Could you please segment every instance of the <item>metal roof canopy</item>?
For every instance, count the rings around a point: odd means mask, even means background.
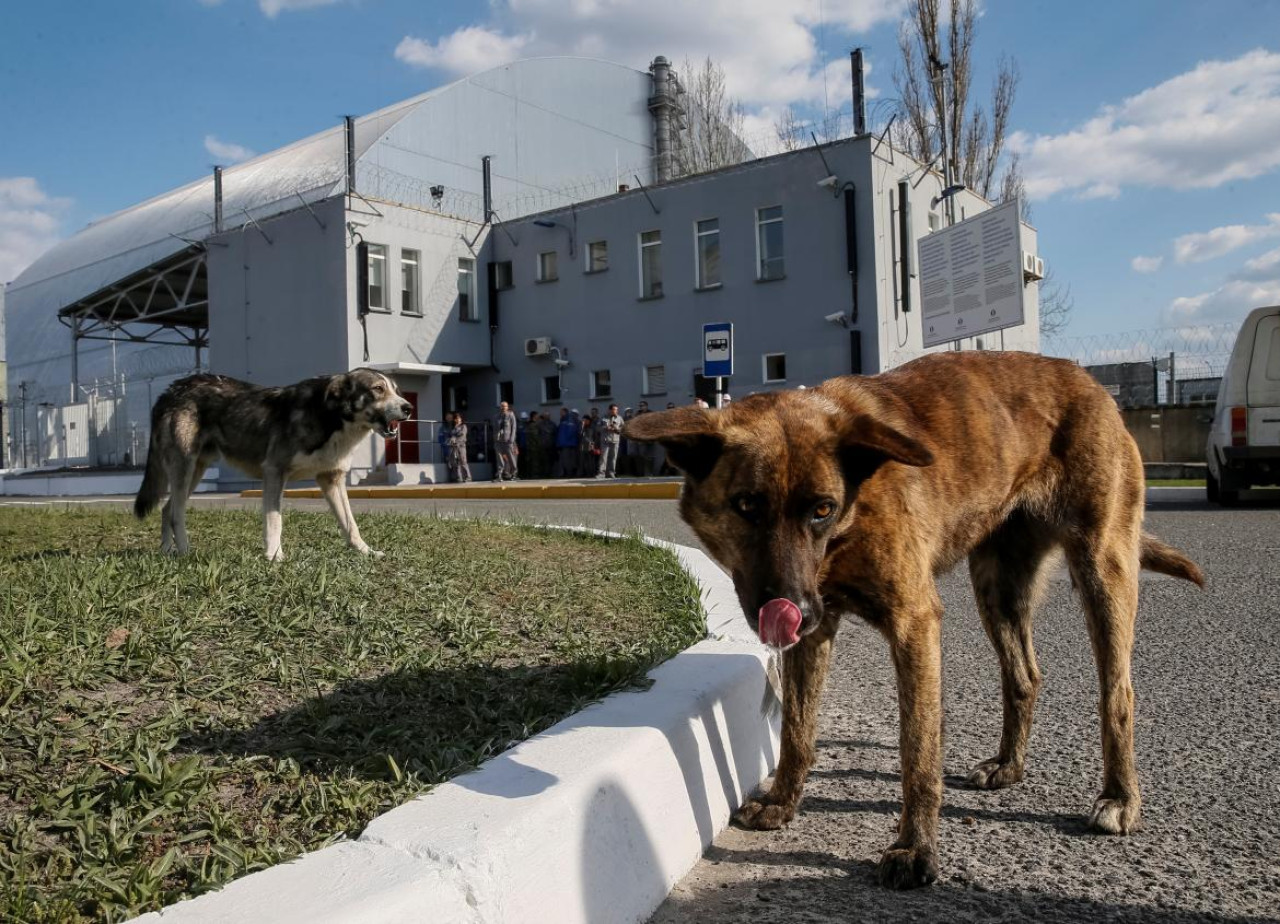
[[[105,287],[59,311],[59,320],[72,330],[74,342],[85,339],[191,346],[198,352],[208,347],[208,285],[205,245],[194,242],[185,249]]]

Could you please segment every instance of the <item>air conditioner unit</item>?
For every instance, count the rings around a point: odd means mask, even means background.
[[[1022,259],[1024,277],[1030,280],[1038,280],[1044,278],[1044,265],[1043,260],[1034,254],[1029,252],[1023,252]]]
[[[530,338],[525,341],[525,356],[540,356],[550,354],[552,347],[551,338],[542,337],[540,338]]]

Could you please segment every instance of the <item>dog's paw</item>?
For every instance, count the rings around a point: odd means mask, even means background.
[[[266,556],[268,561],[274,563],[283,562],[285,559],[285,554],[281,548],[273,553],[268,552]]]
[[[1096,800],[1088,821],[1090,829],[1103,833],[1117,835],[1127,835],[1140,829],[1140,800],[1136,798],[1120,799],[1102,797]]]
[[[357,545],[351,547],[360,554],[376,558],[380,558],[385,557],[385,553],[381,551],[373,549],[363,542]]]
[[[938,877],[938,870],[936,852],[930,847],[908,847],[904,848],[892,847],[884,853],[877,867],[877,879],[882,886],[899,890],[916,888],[933,883]]]
[[[787,806],[773,803],[767,796],[748,800],[735,814],[733,819],[736,824],[750,830],[778,830],[793,819],[795,812],[794,806]]]
[[[999,789],[1021,781],[1023,774],[1023,769],[1021,765],[1008,762],[1002,762],[997,759],[991,759],[977,764],[968,774],[965,778],[965,785],[970,788],[989,790]]]

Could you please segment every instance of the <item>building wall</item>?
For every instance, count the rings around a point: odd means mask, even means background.
[[[733,396],[818,382],[853,371],[878,372],[925,352],[920,335],[919,280],[913,278],[910,311],[903,311],[898,291],[896,201],[898,178],[919,174],[920,167],[898,153],[895,163],[872,154],[873,139],[862,138],[792,153],[670,183],[644,192],[635,191],[509,223],[491,238],[492,259],[512,263],[513,287],[499,293],[500,323],[495,358],[498,371],[482,370],[463,376],[473,414],[488,414],[497,402],[499,382],[512,381],[515,403],[522,409],[543,406],[635,405],[643,396],[652,407],[688,403],[694,396],[694,376],[702,367],[702,324],[714,321],[734,321],[735,374],[726,385]],[[784,209],[785,279],[757,282],[757,209],[778,205]],[[721,286],[708,291],[695,290],[695,222],[708,217],[720,219]],[[650,300],[640,298],[640,232],[661,231],[664,296]],[[843,190],[849,182],[855,189],[859,316],[848,328],[826,316],[852,313],[853,287],[847,260]],[[561,400],[543,401],[542,378],[555,374],[554,356],[526,357],[525,340],[549,337],[569,364],[560,375]],[[930,201],[941,183],[928,174],[910,196],[916,236],[928,232]],[[1004,345],[1011,349],[1038,349],[1034,307],[1026,325],[1005,332]],[[601,273],[585,273],[589,242],[607,240],[610,266]],[[644,395],[644,366],[663,364],[667,386],[663,394]],[[560,278],[549,283],[536,280],[539,253],[556,251]],[[766,382],[764,356],[785,353],[786,381]],[[611,398],[595,398],[591,392],[591,373],[602,368],[611,373]],[[858,362],[851,355],[851,329],[862,336]],[[965,202],[965,210],[989,207],[975,195]],[[999,348],[999,334],[983,337],[985,348]],[[830,186],[818,186],[831,170],[838,179]],[[977,348],[972,337],[961,348]]]
[[[489,331],[485,301],[484,260],[477,254],[483,250],[488,233],[477,223],[375,201],[376,214],[357,199],[346,219],[362,223],[357,232],[366,243],[383,245],[387,247],[388,308],[368,315],[369,362],[434,363],[467,366],[487,366],[489,362]],[[346,342],[345,362],[349,368],[364,364],[364,340],[356,310],[358,299],[357,249],[350,240],[345,252]],[[404,312],[401,307],[401,258],[405,249],[419,252],[419,316]],[[474,289],[477,302],[476,321],[459,320],[459,259],[475,259]],[[474,252],[467,244],[479,235]],[[432,417],[438,416],[439,406],[430,409]]]
[[[261,223],[262,234],[252,226],[211,237],[208,249],[210,339],[209,370],[265,385],[289,384],[311,376],[347,370],[348,366],[345,208],[341,196],[314,205],[315,216],[302,208]]]

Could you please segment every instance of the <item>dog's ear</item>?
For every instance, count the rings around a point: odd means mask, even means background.
[[[913,424],[903,422],[887,423],[873,416],[864,414],[856,417],[850,422],[842,437],[842,455],[845,469],[854,480],[864,480],[886,461],[893,461],[907,466],[920,467],[932,465],[935,460],[934,452]]]
[[[645,442],[658,442],[665,448],[670,462],[696,480],[704,480],[714,467],[724,447],[724,439],[714,412],[696,407],[681,407],[665,411],[653,412],[635,417],[624,426],[623,434],[627,439]]]
[[[324,400],[326,408],[341,415],[346,418],[354,418],[356,411],[354,404],[355,383],[352,374],[336,374],[331,377],[325,389]]]

